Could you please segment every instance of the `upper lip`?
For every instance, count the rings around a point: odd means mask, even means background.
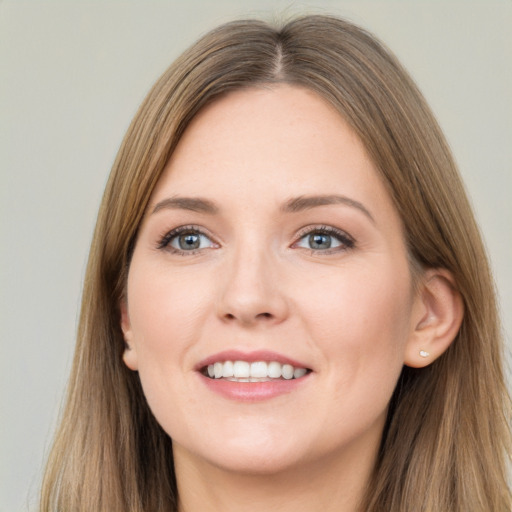
[[[310,369],[308,365],[284,355],[268,350],[261,350],[246,352],[238,350],[226,350],[207,357],[199,362],[194,368],[199,371],[211,364],[218,362],[231,361],[241,361],[252,362],[263,361],[267,362],[276,361],[282,364],[288,364],[293,366],[296,368],[303,368]]]

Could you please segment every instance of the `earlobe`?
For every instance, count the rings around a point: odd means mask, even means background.
[[[127,304],[125,299],[123,299],[120,306],[121,316],[121,327],[125,343],[125,348],[123,354],[123,360],[128,368],[135,371],[138,370],[138,361],[136,349],[133,342],[133,334],[129,317]]]
[[[413,313],[413,329],[407,344],[404,363],[408,366],[416,368],[421,368],[429,365],[446,351],[457,335],[461,325],[464,313],[463,302],[452,275],[446,269],[429,269],[425,274],[419,286],[416,307]]]

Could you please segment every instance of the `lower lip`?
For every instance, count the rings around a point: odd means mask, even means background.
[[[293,379],[287,380],[283,379],[279,379],[263,382],[236,382],[223,379],[213,379],[199,374],[202,380],[210,390],[228,399],[242,402],[261,401],[268,400],[291,392],[295,390],[308,380],[310,373],[298,379]]]

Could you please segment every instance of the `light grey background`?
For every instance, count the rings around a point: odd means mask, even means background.
[[[127,2],[0,1],[0,248],[0,512],[34,509],[44,457],[50,443],[71,362],[83,274],[95,217],[106,178],[125,130],[148,89],[169,63],[201,34],[224,20],[253,15],[269,18],[303,12],[329,12],[343,15],[375,32],[398,55],[419,84],[438,117],[458,161],[490,253],[500,294],[507,340],[512,332],[512,165],[512,0],[409,1],[329,1],[305,2],[258,0]]]

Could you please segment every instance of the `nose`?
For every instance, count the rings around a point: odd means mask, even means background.
[[[218,307],[218,314],[222,321],[248,326],[279,324],[287,318],[289,311],[289,304],[282,285],[282,276],[278,267],[277,257],[269,251],[251,250],[250,246],[238,251],[226,263],[226,270],[223,274]]]

